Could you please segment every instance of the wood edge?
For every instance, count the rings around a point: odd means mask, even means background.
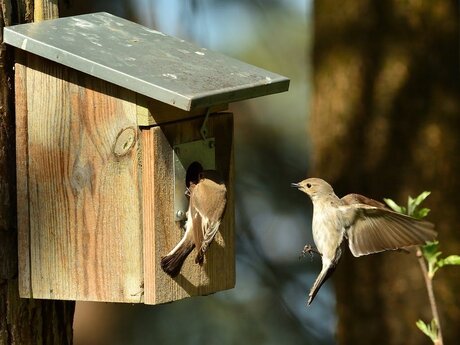
[[[235,216],[235,156],[234,133],[234,116],[233,112],[226,112],[220,114],[227,116],[230,126],[230,131],[229,138],[230,144],[229,151],[230,149],[229,164],[229,173],[228,180],[230,185],[228,189],[230,190],[229,197],[227,203],[229,214],[230,219],[228,221],[228,225],[230,229],[231,235],[229,239],[231,243],[231,249],[232,251],[230,256],[234,259],[230,261],[231,267],[228,267],[232,270],[231,275],[227,276],[226,283],[222,291],[232,289],[236,286],[236,239]]]
[[[231,289],[235,288],[236,284],[236,238],[235,205],[235,155],[234,132],[234,128],[235,124],[234,119],[234,114],[230,111],[229,115],[231,118],[231,140],[230,167],[229,178],[231,185],[231,196],[230,203],[232,216],[231,220],[230,225],[233,230],[232,239],[232,255],[234,259],[232,265],[232,276],[228,286],[230,290]]]
[[[156,298],[155,245],[155,226],[153,217],[155,205],[154,202],[154,179],[149,177],[154,174],[154,167],[152,163],[154,163],[154,130],[148,129],[141,129],[140,136],[140,151],[141,166],[140,181],[142,197],[141,204],[141,208],[143,232],[143,255],[144,293],[144,304],[155,304]]]
[[[216,138],[216,150],[219,146],[225,151],[221,152],[216,151],[216,161],[217,155],[221,154],[224,156],[228,155],[228,161],[222,161],[221,169],[228,169],[228,175],[224,177],[227,184],[227,208],[224,221],[227,228],[226,249],[224,266],[226,271],[222,279],[216,278],[220,276],[219,268],[213,267],[219,271],[214,272],[214,279],[218,279],[219,283],[211,289],[205,292],[207,294],[214,293],[234,288],[236,283],[236,245],[235,218],[235,191],[234,184],[235,180],[234,163],[234,116],[232,112],[223,112],[215,114],[216,122],[213,131]],[[218,140],[224,141],[220,146]],[[224,131],[224,134],[219,134],[218,131]],[[220,115],[221,119],[218,119]]]

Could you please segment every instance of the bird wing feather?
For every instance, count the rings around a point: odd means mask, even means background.
[[[204,180],[198,183],[194,191],[196,195],[194,204],[192,205],[201,219],[200,227],[193,228],[196,233],[196,242],[201,244],[196,246],[204,251],[205,251],[217,233],[226,204],[226,188],[224,184],[217,183],[209,179],[203,184]],[[206,200],[206,202],[201,202],[201,200]]]
[[[354,204],[350,205],[341,206],[345,216],[347,229],[346,234],[351,252],[356,257],[388,250],[394,250],[413,245],[423,245],[426,241],[433,240],[437,234],[432,223],[414,218],[394,212],[386,208],[371,206],[364,204]]]
[[[382,208],[387,208],[384,204],[380,202],[362,195],[354,193],[350,193],[352,194],[348,194],[341,198],[341,199],[344,203],[348,205],[357,204],[365,204],[365,205],[377,207]]]

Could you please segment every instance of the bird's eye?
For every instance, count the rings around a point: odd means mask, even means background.
[[[311,188],[311,184],[309,183],[307,183],[307,188]]]

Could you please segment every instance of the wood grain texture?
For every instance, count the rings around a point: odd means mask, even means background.
[[[17,54],[17,62],[15,66],[16,124],[16,166],[17,176],[16,183],[17,187],[18,221],[18,266],[20,274],[18,278],[19,292],[20,296],[31,297],[30,266],[29,214],[28,193],[28,141],[27,110],[27,77],[26,73],[27,69],[23,62],[25,58],[23,54]]]
[[[166,110],[161,108],[157,119],[168,123],[159,126],[138,129],[138,105],[135,93],[29,54],[26,61],[16,65],[16,91],[20,99],[17,104],[17,137],[20,275],[20,293],[22,297],[123,302],[155,304],[168,302],[195,295],[203,295],[235,287],[234,215],[233,202],[233,116],[228,113],[215,114],[208,119],[209,137],[215,137],[217,169],[223,174],[228,188],[228,202],[224,218],[215,240],[206,254],[205,264],[201,267],[193,262],[194,254],[187,260],[179,277],[172,279],[161,270],[160,260],[180,239],[183,232],[173,216],[174,190],[173,145],[200,139],[200,129],[204,116],[177,122],[169,123]]]
[[[59,17],[58,0],[35,0],[34,3],[34,22],[39,22],[45,20],[54,19]]]
[[[142,180],[143,184],[144,246],[145,304],[152,304],[164,303],[195,295],[204,295],[234,287],[235,283],[234,215],[233,186],[233,118],[231,113],[220,113],[210,117],[208,123],[209,137],[216,137],[216,167],[224,176],[228,190],[228,201],[224,217],[215,240],[211,245],[205,256],[205,264],[201,267],[194,263],[195,249],[186,261],[179,276],[172,279],[161,270],[160,259],[179,241],[183,234],[179,224],[174,221],[173,209],[174,197],[173,156],[172,147],[177,144],[201,139],[199,132],[203,118],[154,127],[142,130],[143,164]]]
[[[29,54],[26,90],[27,94],[28,180],[30,249],[31,294],[23,297],[84,300],[97,300],[127,302],[139,302],[143,278],[142,241],[142,229],[140,212],[139,169],[138,152],[139,148],[135,94],[108,83]],[[120,143],[125,138],[133,139],[131,134],[125,136],[126,132],[135,134],[134,142]],[[20,212],[20,223],[28,221]],[[18,127],[18,133],[25,130]]]

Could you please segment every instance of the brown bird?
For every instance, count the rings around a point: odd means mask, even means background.
[[[195,263],[202,265],[204,260],[204,255],[215,236],[220,225],[224,212],[226,204],[226,187],[222,178],[218,172],[214,170],[205,170],[197,173],[197,178],[191,180],[188,187],[189,205],[186,215],[185,232],[183,237],[179,243],[165,256],[161,260],[161,267],[169,276],[174,277],[178,275],[185,260],[196,246],[198,252],[195,259]]]
[[[390,250],[395,250],[414,245],[423,245],[427,241],[432,240],[437,236],[432,223],[394,212],[387,208],[382,203],[358,194],[349,194],[340,199],[335,194],[332,187],[324,180],[317,178],[309,178],[298,183],[293,183],[292,186],[307,194],[311,198],[313,205],[313,212],[312,227],[313,239],[317,249],[313,249],[310,245],[305,246],[303,253],[315,252],[321,255],[322,261],[322,269],[309,293],[308,306],[312,302],[324,282],[330,277],[339,261],[342,253],[342,245],[347,239],[349,248],[355,257]]]

